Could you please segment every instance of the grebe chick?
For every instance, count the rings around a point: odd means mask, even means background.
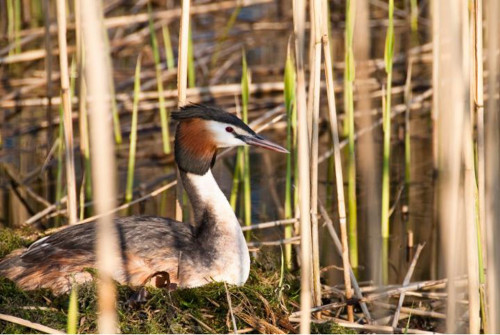
[[[197,287],[212,281],[221,281],[242,286],[248,278],[250,266],[249,251],[238,221],[229,203],[212,175],[211,168],[214,164],[217,148],[251,145],[286,153],[286,149],[267,140],[257,134],[237,117],[218,108],[191,104],[172,114],[172,118],[178,121],[175,137],[175,159],[179,169],[181,180],[190,200],[194,213],[195,224],[182,223],[169,218],[141,216],[123,217],[114,219],[120,243],[119,269],[113,276],[118,283],[134,286],[155,284],[152,278],[158,274],[167,274],[170,285],[182,287]],[[95,268],[95,221],[84,224],[70,226],[52,235],[36,241],[27,249],[14,251],[0,262],[0,276],[11,279],[24,289],[48,288],[56,294],[67,293],[74,283],[83,283],[93,279],[87,268]]]

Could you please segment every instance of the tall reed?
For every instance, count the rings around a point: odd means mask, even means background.
[[[97,220],[96,235],[96,261],[98,273],[98,330],[102,333],[117,333],[116,296],[116,289],[112,278],[116,270],[116,261],[119,257],[119,245],[117,239],[117,234],[113,220],[112,214],[108,214],[115,206],[115,160],[112,135],[112,125],[109,116],[111,92],[109,82],[102,78],[110,78],[112,73],[109,57],[109,49],[104,36],[106,30],[104,29],[102,3],[98,1],[85,2],[81,0],[79,9],[83,31],[83,40],[87,50],[93,50],[87,54],[86,81],[88,85],[89,102],[92,158],[92,174],[96,214],[103,214]]]
[[[178,69],[177,76],[178,100],[178,107],[183,107],[186,103],[186,95],[188,75],[188,52],[189,44],[190,10],[190,0],[182,0],[181,15],[181,21],[179,35]],[[177,183],[177,187],[176,216],[176,220],[182,221],[182,205],[183,189],[181,183]]]
[[[246,226],[251,226],[251,195],[250,172],[249,146],[245,146],[245,147],[238,149],[243,151],[243,164],[240,170],[243,176],[243,189],[244,195],[243,199],[244,207],[244,222]],[[243,50],[242,61],[242,77],[241,81],[242,101],[242,119],[244,123],[248,123],[248,108],[250,92],[249,87],[250,87],[251,79],[250,73],[247,65],[246,56]],[[247,241],[250,237],[250,230],[247,234]]]
[[[74,286],[73,286],[70,294],[68,311],[67,322],[67,333],[70,334],[77,334],[78,326],[79,322],[78,321],[78,313],[78,290],[76,285]]]
[[[409,211],[410,205],[410,195],[411,173],[411,139],[410,116],[410,109],[412,92],[412,88],[411,84],[412,76],[413,60],[410,55],[408,66],[405,85],[404,98],[406,107],[405,116],[405,135],[404,140],[405,170],[405,174],[404,181],[405,179],[406,201],[406,205]],[[409,236],[413,233],[411,230],[411,225],[408,214],[407,219],[406,228],[408,235],[408,239],[410,238]],[[409,243],[407,247],[411,247]]]
[[[285,65],[284,82],[284,93],[285,107],[287,118],[287,135],[286,140],[287,150],[291,153],[286,156],[286,172],[285,195],[284,211],[285,219],[291,219],[293,216],[293,209],[295,206],[292,186],[297,183],[294,177],[294,161],[296,161],[295,138],[295,132],[297,125],[296,117],[297,119],[296,98],[295,94],[296,88],[296,75],[289,43],[287,51],[287,57]],[[292,244],[285,244],[284,258],[287,270],[292,268]],[[293,237],[293,228],[290,224],[285,227],[285,239]]]
[[[481,314],[483,329],[487,329],[486,296],[484,288],[485,284],[484,262],[484,258],[486,252],[485,233],[486,228],[485,223],[485,150],[484,116],[483,53],[483,39],[482,0],[474,0],[473,4],[470,8],[471,42],[471,57],[472,63],[471,70],[471,89],[473,101],[471,113],[471,125],[475,115],[477,122],[477,158],[476,171],[477,179],[473,186],[474,196],[475,203],[478,205],[476,209],[477,214],[474,218],[474,222],[478,238],[477,244],[479,248],[477,251],[479,257],[478,262],[479,282]]]
[[[492,333],[500,333],[500,256],[500,245],[498,241],[500,237],[500,177],[498,173],[500,169],[500,156],[497,151],[500,146],[500,133],[498,129],[500,122],[500,117],[498,111],[500,106],[497,94],[500,88],[499,79],[500,60],[498,51],[500,47],[500,42],[497,38],[500,34],[500,2],[493,0],[485,1],[486,23],[487,64],[488,72],[488,97],[485,116],[485,155],[488,159],[485,169],[485,216],[486,234],[485,234],[487,249],[486,255],[487,259],[487,283],[486,287],[488,300],[488,326],[485,332]]]
[[[235,166],[233,175],[232,186],[230,197],[230,204],[234,211],[236,211],[236,207],[240,188],[241,176],[242,175],[241,170],[244,163],[243,160],[243,154],[242,150],[239,150],[242,148],[238,148],[237,150],[235,162]]]
[[[140,89],[141,59],[141,55],[139,55],[137,60],[135,72],[134,87],[134,94],[131,126],[129,156],[127,178],[125,198],[125,202],[130,202],[133,197],[134,174],[135,168],[135,160],[137,141],[137,134],[138,112],[138,106],[140,93]]]
[[[22,25],[21,0],[14,0],[14,40],[15,46],[14,50],[15,54],[21,53],[20,33]]]
[[[464,196],[465,210],[465,218],[464,222],[466,229],[467,267],[468,278],[469,316],[469,333],[474,334],[479,334],[480,330],[480,288],[479,273],[483,270],[479,268],[478,238],[478,234],[476,222],[477,215],[476,200],[476,180],[474,168],[474,156],[472,128],[472,119],[470,111],[467,111],[464,120],[464,135],[463,153],[465,164]]]
[[[169,25],[163,25],[162,28],[162,34],[164,43],[165,53],[166,59],[167,69],[171,70],[175,68],[175,62],[172,44],[171,43],[170,32],[168,26]]]
[[[308,112],[312,115],[311,120],[311,140],[310,162],[311,202],[310,206],[312,241],[312,260],[313,302],[315,306],[321,305],[320,261],[319,258],[318,195],[318,161],[319,139],[319,119],[320,97],[321,67],[321,8],[321,0],[311,0],[310,4],[311,16],[314,21],[311,39],[313,42],[313,48],[310,61],[311,67],[312,86],[311,90],[312,94],[312,103],[309,105],[313,108]]]
[[[72,110],[68,63],[67,55],[66,26],[66,4],[65,0],[57,0],[56,4],[57,10],[58,34],[59,48],[60,52],[59,55],[61,88],[64,116],[65,151],[66,169],[68,216],[69,220],[69,224],[75,224],[77,221],[77,210],[76,187],[74,160],[73,131]]]
[[[349,247],[350,263],[356,275],[358,264],[358,249],[357,226],[357,210],[356,187],[356,165],[355,146],[354,105],[353,85],[355,77],[355,69],[353,48],[354,25],[356,6],[356,0],[347,0],[346,5],[346,19],[345,42],[344,96],[344,102],[346,114],[346,128],[348,139],[348,193],[349,237]]]
[[[196,75],[195,68],[194,53],[193,44],[192,29],[190,25],[189,30],[188,37],[188,52],[187,56],[188,56],[188,87],[192,88],[196,87]]]
[[[439,206],[439,218],[446,269],[447,278],[453,279],[460,274],[465,266],[463,262],[467,257],[464,252],[465,227],[463,223],[464,213],[461,204],[465,204],[461,190],[462,162],[464,130],[464,115],[469,110],[468,101],[467,83],[468,71],[465,65],[469,63],[466,58],[469,51],[464,45],[464,32],[467,33],[467,1],[445,0],[439,0],[439,13],[447,13],[439,18],[439,55],[438,74],[439,94],[437,98],[439,103],[438,128]],[[447,332],[454,332],[458,331],[457,322],[457,314],[459,307],[457,303],[457,289],[453,280],[448,286],[448,297],[446,327]]]
[[[85,212],[84,204],[85,200],[90,201],[92,197],[91,165],[90,158],[90,147],[89,138],[88,119],[86,102],[87,100],[87,89],[84,76],[85,66],[85,48],[82,41],[82,31],[81,16],[79,12],[81,0],[74,0],[75,20],[76,55],[76,74],[78,81],[78,85],[79,89],[78,94],[78,101],[80,149],[81,157],[83,161],[83,179],[82,184],[84,188],[84,192],[80,192],[80,220],[83,220]]]
[[[325,77],[327,93],[331,135],[333,143],[335,166],[336,190],[337,195],[339,219],[341,234],[341,252],[342,256],[344,280],[346,293],[346,299],[352,298],[351,281],[351,275],[350,271],[351,267],[349,259],[349,253],[346,212],[343,177],[342,170],[342,163],[339,139],[339,135],[334,88],[333,62],[332,60],[331,49],[329,45],[329,31],[327,23],[329,19],[327,15],[328,11],[326,9],[328,5],[327,0],[322,0],[322,9],[323,17],[321,31],[322,29],[322,40],[324,56],[324,61]],[[348,319],[351,323],[354,319],[353,306],[347,306],[348,315]],[[361,308],[366,309],[366,307]]]
[[[304,0],[293,0],[293,12],[294,30],[296,41],[297,92],[298,136],[298,153],[297,157],[298,161],[299,199],[300,222],[301,244],[300,256],[301,264],[301,289],[300,298],[301,310],[300,333],[306,334],[310,332],[311,286],[310,280],[311,276],[311,241],[310,218],[308,214],[310,210],[310,181],[308,161],[309,161],[309,145],[307,123],[307,110],[304,63],[305,25],[305,15],[306,9]]]
[[[14,1],[16,0],[8,0],[6,1],[7,19],[7,34],[9,42],[10,43],[14,42],[15,36],[15,8]],[[16,50],[12,49],[8,53],[11,54]]]
[[[149,26],[150,35],[154,60],[157,85],[158,98],[160,114],[160,121],[161,125],[163,146],[163,150],[165,154],[169,154],[171,151],[170,143],[169,124],[167,112],[165,105],[165,101],[163,91],[162,69],[161,65],[160,54],[152,16],[151,2],[148,2]]]
[[[389,229],[389,212],[390,190],[390,160],[391,138],[391,103],[392,81],[393,56],[394,52],[394,22],[393,18],[394,8],[394,0],[389,0],[388,15],[389,21],[386,36],[384,56],[385,64],[385,69],[387,76],[387,83],[385,105],[383,109],[383,126],[384,138],[382,178],[382,198],[381,221],[381,226],[383,242],[383,248],[386,252],[383,259],[383,263],[387,264]],[[386,284],[388,280],[388,274],[387,265],[385,265],[383,273],[383,280]]]
[[[56,204],[56,208],[59,209],[61,200],[63,197],[63,182],[64,170],[63,172],[64,166],[64,122],[59,122],[58,132],[58,136],[56,140],[57,150],[57,159],[56,182],[55,198]],[[60,120],[64,120],[64,114],[62,104],[59,107],[59,116]],[[59,224],[60,218],[56,216],[56,226],[60,225]]]

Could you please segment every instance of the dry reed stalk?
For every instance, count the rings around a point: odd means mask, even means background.
[[[358,160],[357,169],[361,186],[364,190],[359,196],[358,201],[360,203],[360,208],[366,208],[367,217],[370,218],[365,222],[368,232],[368,236],[374,237],[368,239],[367,243],[369,252],[367,256],[369,266],[366,267],[372,272],[368,277],[373,279],[376,283],[381,284],[381,256],[380,258],[381,243],[380,239],[375,237],[380,235],[380,225],[372,223],[380,221],[380,211],[381,207],[379,194],[381,194],[380,181],[377,177],[381,174],[380,167],[375,158],[375,154],[377,151],[377,146],[373,133],[371,133],[358,139]],[[356,65],[356,71],[355,86],[357,94],[357,110],[364,111],[371,110],[371,105],[370,88],[362,83],[370,79],[370,50],[371,46],[370,11],[370,4],[369,0],[357,0],[355,13],[356,31],[358,35],[364,38],[353,38],[353,49]],[[369,127],[373,124],[373,116],[368,114],[364,114],[356,120],[359,128],[362,129]]]
[[[403,281],[403,286],[405,286],[409,284],[415,268],[418,259],[423,248],[425,244],[419,244],[415,253],[411,264],[407,272]],[[392,327],[397,327],[402,306],[404,301],[405,295],[404,291],[400,296],[399,299],[394,316],[392,323]]]
[[[190,15],[190,0],[182,0],[181,17],[179,36],[177,78],[178,102],[178,107],[183,107],[186,103],[186,97],[188,74],[188,57],[189,37]],[[183,195],[184,191],[181,183],[177,183],[177,195],[175,212],[176,220],[182,221],[183,217]]]
[[[488,299],[488,326],[485,332],[492,333],[500,333],[500,256],[500,246],[498,242],[500,235],[500,177],[498,173],[500,169],[500,156],[497,151],[500,146],[500,134],[498,130],[500,126],[499,102],[495,95],[499,92],[499,70],[500,62],[498,53],[500,45],[498,38],[500,31],[500,2],[496,0],[488,0],[486,4],[487,53],[488,81],[488,93],[489,97],[485,117],[485,156],[486,160],[485,169],[485,217],[487,254],[487,279],[486,286]]]
[[[182,0],[182,6],[181,23],[179,35],[178,69],[177,76],[178,104],[179,108],[186,104],[187,77],[188,75],[188,54],[189,36],[190,14],[190,0]]]
[[[403,313],[408,313],[408,314],[421,316],[440,319],[446,319],[446,314],[432,311],[423,310],[418,308],[401,307],[400,310]],[[397,306],[387,303],[374,301],[370,303],[375,306],[384,308],[389,309],[395,309],[399,306]],[[408,295],[411,295],[411,292],[407,292],[404,294]]]
[[[306,6],[304,0],[293,0],[293,14],[294,30],[296,41],[297,93],[298,137],[298,147],[299,201],[301,244],[300,254],[301,278],[301,291],[300,296],[301,310],[308,312],[301,313],[300,328],[300,333],[305,334],[310,333],[310,323],[311,317],[309,311],[311,308],[311,285],[310,281],[311,273],[311,236],[310,217],[309,213],[310,209],[310,179],[308,162],[309,160],[309,149],[306,92],[305,72],[304,68],[305,18]]]
[[[476,168],[477,174],[477,207],[478,214],[475,221],[478,226],[477,230],[479,246],[479,276],[481,313],[483,329],[486,329],[487,321],[486,308],[487,304],[486,299],[486,294],[484,289],[485,281],[484,265],[486,264],[486,253],[487,249],[486,238],[485,211],[485,154],[484,113],[484,102],[483,43],[483,37],[482,0],[475,0],[471,9],[471,13],[472,55],[471,80],[472,102],[473,100],[472,108],[471,123],[475,116],[477,127],[477,164]]]
[[[325,221],[330,234],[333,240],[335,246],[339,254],[343,257],[343,261],[346,256],[348,261],[348,255],[344,255],[344,248],[341,241],[338,236],[333,226],[333,223],[328,215],[327,211],[321,203],[320,205],[320,211],[321,215]],[[362,299],[363,295],[351,266],[349,264],[348,271],[345,270],[346,268],[344,264],[344,276],[347,272],[354,287],[355,294],[358,299]],[[359,303],[368,323],[370,323],[372,320],[369,310],[364,302]],[[348,315],[353,314],[353,311],[349,311],[349,309],[352,309],[352,306],[348,306]],[[350,287],[350,283],[345,283],[344,287],[348,288]],[[347,294],[352,290],[346,289],[346,297],[347,299]],[[347,237],[345,237],[345,241],[347,241]],[[346,230],[345,231],[345,235],[347,235]]]
[[[459,219],[461,206],[460,191],[461,186],[460,177],[461,173],[464,115],[468,109],[468,93],[465,89],[469,86],[466,80],[468,73],[465,58],[470,50],[464,49],[464,25],[466,30],[468,26],[465,19],[467,12],[466,0],[459,1],[453,0],[440,0],[438,12],[447,13],[447,15],[439,16],[438,27],[440,35],[439,41],[438,88],[440,93],[438,97],[438,127],[439,199],[439,218],[442,234],[442,244],[444,251],[444,258],[448,278],[456,278],[460,267],[459,260],[465,258],[462,252],[463,241],[458,239],[464,237],[464,226]],[[448,296],[446,330],[452,333],[457,331],[457,311],[456,302],[457,298],[455,285],[451,282],[448,288]],[[472,206],[472,202],[464,205]]]
[[[9,315],[5,314],[0,314],[0,320],[13,323],[42,332],[42,333],[55,334],[64,334],[64,332],[59,330],[54,329],[40,324],[29,321],[24,319]]]
[[[67,56],[66,25],[66,2],[63,0],[57,0],[58,39],[60,52],[59,56],[61,87],[61,93],[63,104],[64,120],[65,153],[66,173],[68,204],[68,214],[69,224],[75,224],[77,220],[77,210],[76,187],[74,160],[73,131],[70,90],[69,71]]]
[[[480,317],[480,288],[479,271],[482,271],[479,266],[478,239],[478,234],[476,222],[477,215],[476,200],[476,178],[474,168],[474,145],[472,131],[472,116],[469,110],[464,119],[464,131],[463,135],[464,141],[463,145],[465,166],[464,194],[465,206],[465,215],[464,222],[466,229],[466,239],[467,261],[469,306],[469,333],[474,334],[479,334],[481,326]]]
[[[297,219],[293,218],[288,219],[280,220],[279,220],[254,224],[247,226],[242,227],[242,230],[245,231],[250,230],[254,230],[270,228],[278,227],[284,225],[291,225],[297,222]]]
[[[115,164],[112,131],[113,127],[109,115],[111,108],[111,97],[109,82],[101,78],[110,78],[111,72],[109,57],[109,50],[105,39],[102,14],[102,1],[85,2],[81,1],[80,6],[81,19],[83,31],[83,40],[88,50],[94,50],[87,55],[86,79],[88,88],[91,130],[92,164],[92,173],[93,187],[95,191],[96,210],[97,214],[105,214],[97,222],[96,260],[98,272],[98,330],[102,333],[117,333],[116,296],[116,290],[113,279],[119,254],[119,247],[112,214],[108,214],[115,206]]]
[[[474,52],[472,53],[473,61],[473,70],[472,74],[473,84],[473,105],[477,119],[477,163],[478,190],[479,202],[479,216],[481,230],[485,226],[484,222],[485,214],[485,195],[484,190],[485,186],[484,175],[485,168],[484,127],[484,90],[483,79],[484,75],[483,70],[483,36],[482,31],[483,27],[482,12],[482,0],[474,0],[474,4],[472,13],[473,17],[473,48]],[[482,236],[485,236],[483,229]],[[487,245],[482,243],[484,247]]]
[[[313,303],[315,307],[321,304],[320,262],[318,223],[318,169],[319,131],[320,86],[321,74],[321,13],[322,9],[321,0],[311,0],[310,5],[311,16],[314,21],[314,28],[311,38],[313,45],[311,64],[311,77],[313,77],[311,90],[312,94],[312,99],[311,108],[308,112],[311,116],[311,131],[310,174],[310,194],[311,198],[310,203],[311,229],[312,237],[312,269]]]
[[[235,334],[238,334],[238,330],[232,306],[231,297],[229,292],[227,286],[226,282],[224,282],[224,287],[226,292],[226,296],[229,308],[231,318],[233,329]]]
[[[480,314],[484,317],[484,301],[480,282],[484,282],[482,252],[483,247],[481,230],[484,226],[484,215],[482,211],[484,207],[484,112],[483,83],[482,22],[482,0],[474,0],[470,10],[469,31],[470,41],[470,72],[471,76],[470,83],[470,95],[472,101],[469,112],[465,118],[464,149],[465,171],[465,202],[470,205],[465,208],[466,215],[465,220],[467,235],[467,263],[469,278],[469,333],[479,333],[481,326]],[[473,126],[475,117],[477,117],[477,165],[475,171],[474,143]]]
[[[344,281],[346,289],[346,298],[349,299],[352,297],[351,284],[351,280],[349,271],[350,267],[348,242],[347,233],[346,210],[343,184],[342,163],[339,140],[338,126],[334,90],[333,65],[330,46],[329,45],[328,20],[326,7],[327,3],[323,0],[322,4],[323,20],[321,27],[322,41],[323,45],[325,74],[329,112],[330,128],[334,149],[335,171],[337,191],[337,196],[339,217],[341,233],[342,249],[341,253],[342,257],[344,272]],[[348,317],[349,321],[353,321],[353,309],[350,305],[348,308]]]
[[[439,18],[439,12],[440,8],[439,4],[439,0],[431,0],[430,13],[432,21],[431,35],[432,37],[432,86],[433,92],[431,114],[432,136],[432,145],[433,169],[435,174],[438,170],[438,145],[439,135],[438,131],[439,99],[439,53],[440,41]],[[432,261],[430,272],[431,278],[437,278],[438,264],[439,245],[438,247],[439,239],[435,237],[432,241],[431,249],[432,259],[436,261]],[[439,208],[438,198],[439,200],[439,192],[437,187],[433,187],[434,190],[433,195],[434,210],[433,211],[433,222],[439,222],[439,211],[435,209]],[[436,184],[436,178],[432,181]]]

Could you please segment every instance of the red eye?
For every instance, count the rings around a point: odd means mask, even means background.
[[[231,133],[235,130],[233,128],[228,126],[227,128],[226,126],[226,131]]]

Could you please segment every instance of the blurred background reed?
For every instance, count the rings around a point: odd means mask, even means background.
[[[189,102],[215,104],[238,115],[254,129],[288,148],[288,157],[249,148],[221,152],[213,172],[244,227],[256,269],[247,289],[228,288],[232,295],[236,327],[241,331],[282,332],[340,332],[333,324],[361,331],[384,332],[500,332],[498,230],[500,217],[498,68],[500,7],[496,0],[251,0],[247,1],[107,0],[92,2],[97,31],[103,31],[101,44],[93,45],[87,22],[89,12],[84,0],[0,0],[0,256],[61,226],[86,222],[102,216],[141,214],[191,219],[181,188],[175,187],[177,175],[172,152],[174,126],[168,117],[171,111]],[[156,320],[153,311],[142,319],[124,304],[122,287],[106,305],[111,313],[107,326],[74,300],[88,291],[76,290],[55,307],[45,302],[59,318],[43,319],[39,311],[26,312],[10,298],[0,298],[0,325],[1,332],[28,331],[15,316],[72,332],[113,331],[146,331],[129,325]],[[233,332],[234,325],[205,310],[189,319],[199,328],[181,328],[190,332]],[[151,332],[181,332],[174,320],[197,304],[178,304]],[[257,321],[247,316],[264,302],[245,298],[258,284],[273,286],[263,298],[280,302],[265,304]],[[106,167],[115,173],[105,195],[94,178]],[[105,92],[101,121],[95,121],[93,95]],[[105,137],[109,141],[108,162],[95,153]],[[95,73],[92,56],[98,48],[105,71]],[[10,286],[1,281],[0,296],[9,297]],[[227,304],[225,292],[214,306]],[[106,123],[98,136],[95,122]],[[195,293],[198,297],[214,293],[202,290]],[[104,231],[105,242],[114,234]],[[94,80],[102,81],[99,93]]]

